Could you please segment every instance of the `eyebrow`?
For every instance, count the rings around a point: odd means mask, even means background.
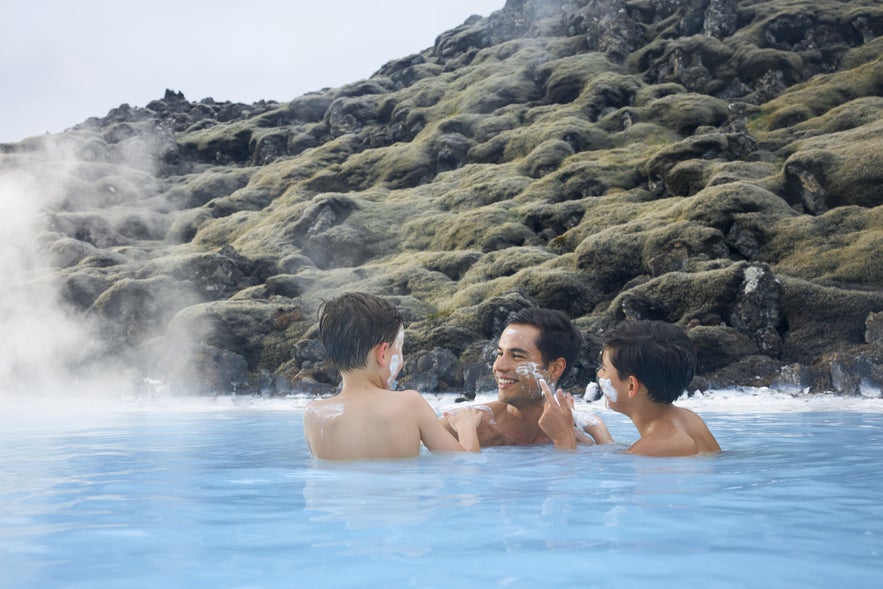
[[[497,349],[499,351],[507,351],[511,353],[521,353],[526,355],[530,355],[530,352],[528,350],[516,347],[512,347],[505,350],[502,347],[498,346]]]

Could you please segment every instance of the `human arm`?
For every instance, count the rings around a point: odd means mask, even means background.
[[[574,412],[574,423],[578,430],[578,435],[584,432],[590,436],[585,443],[606,444],[614,444],[613,438],[602,419],[597,414],[582,412]]]
[[[478,428],[481,422],[484,418],[482,410],[475,407],[471,407],[467,406],[446,414],[447,421],[454,430],[457,438],[461,446],[468,451],[477,452],[480,450],[480,445],[478,432]]]
[[[447,415],[447,421],[460,440],[445,427],[432,408],[420,394],[414,391],[415,400],[421,439],[424,445],[431,451],[462,451],[479,452],[480,448],[477,432],[478,425],[481,420],[481,412],[472,410],[459,411],[454,415]]]
[[[456,437],[457,433],[451,424],[449,418],[449,414],[445,412],[439,419],[440,422],[445,429],[450,433]]]

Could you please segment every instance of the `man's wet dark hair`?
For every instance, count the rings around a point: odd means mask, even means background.
[[[655,403],[662,404],[672,404],[685,390],[693,378],[696,367],[696,355],[691,342],[683,329],[673,324],[661,321],[642,320],[621,322],[603,336],[604,349],[608,351],[610,361],[622,380],[634,376],[647,387],[649,398]]]
[[[377,296],[360,292],[351,292],[322,303],[319,309],[319,328],[320,338],[331,361],[338,370],[344,371],[363,368],[367,365],[368,354],[373,347],[381,343],[393,343],[403,325],[403,316],[393,304]]]
[[[570,373],[578,358],[583,342],[583,338],[574,326],[566,313],[557,310],[538,308],[524,308],[509,316],[508,325],[518,324],[535,326],[539,329],[540,334],[536,345],[541,354],[545,365],[559,358],[564,358],[566,364],[563,372],[559,379],[559,384]]]

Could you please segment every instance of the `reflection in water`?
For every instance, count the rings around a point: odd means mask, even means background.
[[[333,463],[318,460],[304,472],[303,496],[309,521],[329,526],[327,544],[347,549],[350,554],[381,553],[394,553],[406,556],[419,556],[432,551],[432,534],[415,534],[414,530],[439,518],[446,509],[476,505],[480,500],[477,494],[450,491],[447,480],[475,474],[477,465],[464,462],[464,457],[424,455],[414,460]],[[378,529],[385,530],[381,537],[376,534]],[[444,466],[432,466],[437,462],[443,462]],[[341,524],[345,532],[332,524]]]
[[[850,578],[850,587],[878,587],[883,515],[879,496],[882,413],[771,412],[765,415],[710,412],[707,419],[728,450],[714,456],[658,459],[625,455],[626,444],[586,447],[559,453],[548,446],[491,448],[479,454],[430,454],[400,461],[330,462],[312,459],[303,441],[298,412],[288,401],[276,412],[241,406],[220,410],[212,404],[163,410],[139,407],[101,414],[92,408],[12,413],[7,404],[0,417],[0,569],[3,588],[72,586],[93,587],[364,587],[569,587],[588,579],[603,579],[602,585],[618,587],[821,586]],[[627,418],[614,413],[604,417],[617,440],[633,440],[635,428]]]

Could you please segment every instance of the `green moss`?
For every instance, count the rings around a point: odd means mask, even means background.
[[[528,155],[541,144],[555,140],[566,142],[573,151],[586,151],[606,149],[610,144],[607,134],[583,117],[570,115],[566,117],[557,112],[555,117],[539,117],[529,126],[518,129],[505,134],[507,140],[503,155],[503,161],[511,161]]]
[[[791,146],[796,152],[786,161],[786,171],[797,169],[809,171],[825,192],[825,201],[828,208],[853,204],[870,207],[883,204],[883,152],[880,148],[880,141],[883,136],[883,118],[871,123],[841,132],[827,134],[796,142]]]
[[[543,248],[537,247],[518,247],[504,249],[486,254],[473,265],[464,275],[461,281],[461,286],[480,283],[503,277],[511,276],[523,269],[540,265],[556,258],[556,256]]]
[[[500,176],[486,181],[477,180],[464,187],[459,187],[444,194],[439,200],[439,204],[442,209],[451,211],[482,207],[488,205],[513,199],[531,184],[531,180],[522,176]]]
[[[707,95],[694,93],[680,93],[665,96],[649,103],[639,111],[643,113],[642,118],[655,121],[683,135],[690,134],[698,127],[707,125],[717,126],[726,121],[728,114],[727,103],[723,100]]]
[[[552,139],[544,142],[537,146],[525,159],[521,167],[522,172],[534,178],[538,178],[546,175],[556,170],[566,158],[573,155],[574,151],[570,144],[562,140]]]
[[[872,209],[857,207],[841,207],[817,217],[803,215],[781,220],[771,232],[770,241],[763,247],[762,254],[765,260],[774,265],[775,271],[808,280],[883,287],[883,256],[879,255],[883,247],[883,205]]]
[[[706,325],[718,325],[728,319],[735,300],[737,290],[743,279],[743,267],[735,264],[725,268],[694,273],[670,272],[627,290],[615,298],[609,309],[619,318],[657,319],[684,324],[691,322]]]
[[[674,130],[656,123],[648,122],[638,122],[610,136],[613,146],[617,148],[627,148],[631,150],[638,150],[642,149],[649,150],[654,147],[668,145],[680,140],[681,136]],[[616,118],[616,112],[609,117]]]
[[[643,107],[656,100],[669,96],[688,92],[683,85],[669,82],[644,86],[636,91],[634,105],[636,107]]]
[[[688,220],[727,231],[738,214],[762,212],[771,223],[776,220],[795,216],[796,212],[780,197],[758,186],[744,182],[735,182],[709,187],[692,197],[681,200],[673,207],[673,212],[679,219]]]
[[[788,105],[778,110],[769,117],[768,129],[772,131],[779,129],[788,128],[813,118],[814,114],[811,108],[806,105],[801,103]]]
[[[456,104],[456,112],[480,113],[481,114],[490,113],[502,107],[512,104],[524,104],[540,97],[540,91],[533,79],[530,67],[523,62],[512,60],[490,66],[478,66],[469,70],[468,74],[458,79],[454,83],[458,88]]]
[[[592,80],[615,67],[603,53],[585,53],[568,56],[560,59],[548,61],[538,68],[537,74],[545,78],[545,93],[544,100],[549,103],[562,104],[572,102],[581,94],[586,83]]]
[[[883,56],[871,62],[863,64],[853,69],[834,73],[816,76],[807,82],[791,87],[780,96],[762,105],[761,116],[750,124],[750,128],[757,132],[776,129],[775,124],[781,124],[783,119],[787,121],[787,114],[806,110],[817,116],[845,103],[863,97],[883,95]]]
[[[876,60],[883,52],[883,36],[877,36],[877,37],[857,47],[851,49],[843,58],[842,65],[843,69],[851,69]]]

